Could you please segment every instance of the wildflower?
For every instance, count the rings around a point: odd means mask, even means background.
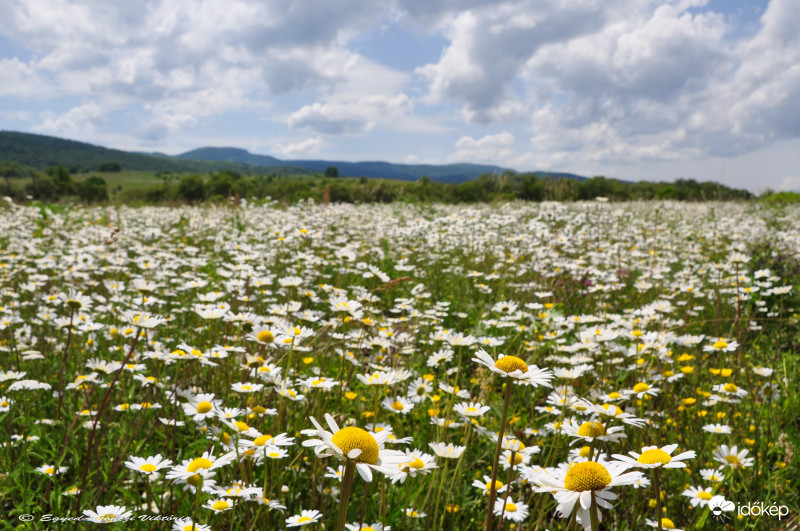
[[[690,502],[693,507],[705,507],[712,498],[713,496],[711,487],[706,488],[696,487],[692,487],[683,491],[681,495],[691,498]]]
[[[56,468],[53,466],[48,464],[44,464],[36,468],[35,471],[52,477],[56,475],[65,473],[69,469],[66,467],[60,467]]]
[[[725,425],[721,424],[708,424],[703,426],[703,430],[711,433],[724,434],[730,434],[731,430],[730,426]]]
[[[123,506],[107,505],[109,506],[97,506],[95,511],[89,510],[84,510],[82,515],[85,515],[84,521],[90,521],[94,523],[112,523],[121,521],[125,521],[132,516],[133,512],[128,510]]]
[[[703,347],[703,352],[731,352],[735,351],[738,346],[738,342],[734,340],[728,341],[725,339],[720,337],[711,345],[707,345]]]
[[[413,409],[414,403],[402,396],[397,396],[393,399],[388,397],[383,400],[381,404],[383,408],[389,411],[399,413],[406,415]]]
[[[236,458],[235,453],[230,452],[215,458],[211,452],[204,452],[202,456],[191,460],[185,460],[179,465],[172,468],[166,475],[166,479],[185,480],[187,481],[197,476],[204,478],[210,476],[213,470],[217,469],[230,463]]]
[[[422,452],[418,450],[406,450],[405,454],[408,461],[404,462],[398,463],[398,468],[392,476],[392,483],[398,482],[403,483],[407,477],[415,477],[418,475],[426,475],[433,471],[437,467],[434,456]]]
[[[660,448],[653,446],[649,446],[642,448],[642,453],[629,452],[631,457],[619,454],[612,454],[613,457],[633,467],[650,468],[681,468],[687,466],[682,460],[695,458],[697,454],[693,451],[689,451],[681,453],[675,456],[671,456],[672,452],[678,447],[677,443]]]
[[[740,468],[752,467],[754,463],[754,458],[750,458],[746,457],[750,450],[744,449],[738,453],[738,446],[729,447],[726,445],[721,445],[713,454],[715,460],[723,465],[723,467]]]
[[[482,416],[491,409],[489,406],[485,406],[479,403],[473,402],[466,403],[459,403],[454,406],[454,411],[466,417],[475,417]]]
[[[171,531],[211,531],[212,529],[209,525],[205,525],[196,523],[190,518],[179,518],[174,521],[172,526]]]
[[[322,513],[316,510],[302,510],[300,514],[291,516],[285,520],[287,527],[296,527],[308,525],[314,523],[322,517]]]
[[[224,512],[233,508],[233,502],[229,499],[222,498],[214,500],[210,498],[203,506],[203,507],[211,510],[216,513]]]
[[[472,486],[482,490],[484,495],[489,495],[492,485],[492,481],[490,476],[484,475],[483,477],[483,481],[477,480],[477,479],[473,481]],[[502,493],[506,491],[507,487],[503,482],[499,480],[495,480],[494,489],[496,493]]]
[[[405,453],[394,450],[389,450],[382,448],[389,434],[387,430],[374,435],[360,428],[354,427],[340,428],[331,415],[325,413],[325,418],[331,431],[325,430],[313,417],[309,417],[315,429],[302,430],[302,434],[321,437],[318,439],[312,439],[301,442],[303,446],[314,448],[316,455],[320,457],[335,456],[341,460],[354,463],[357,470],[363,479],[369,483],[372,479],[371,469],[391,476],[394,472],[394,466],[402,462],[406,459]]]
[[[529,367],[524,361],[515,356],[508,356],[500,355],[497,361],[493,360],[489,354],[480,348],[472,360],[488,367],[491,371],[503,376],[515,379],[520,383],[530,385],[551,387],[550,381],[553,377],[552,372],[546,369],[540,369],[536,366]]]
[[[161,469],[172,465],[172,461],[163,459],[160,454],[144,459],[136,456],[132,456],[126,461],[123,464],[128,468],[135,471],[144,473],[146,475],[150,475]]]
[[[451,443],[446,445],[442,442],[437,442],[435,443],[429,443],[429,445],[437,456],[439,457],[455,459],[461,456],[466,448],[465,446],[456,446]]]
[[[571,516],[573,509],[577,511],[577,520],[586,530],[590,529],[590,510],[595,510],[593,500],[599,507],[611,508],[609,501],[618,498],[610,489],[615,486],[631,485],[637,482],[642,475],[640,472],[625,472],[627,465],[616,462],[607,462],[587,461],[571,465],[568,469],[557,469],[548,473],[538,474],[536,478],[539,486],[533,489],[537,492],[549,492],[553,494],[558,504],[556,511],[563,519]],[[598,509],[598,520],[601,515]]]
[[[521,522],[529,515],[528,506],[520,501],[514,502],[511,497],[506,497],[505,499],[500,498],[495,501],[494,514],[498,516],[502,515],[503,520],[510,520],[514,522]]]

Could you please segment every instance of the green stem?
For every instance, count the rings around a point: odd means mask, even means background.
[[[660,467],[654,469],[654,489],[655,493],[656,507],[657,527],[658,531],[663,531],[662,522],[662,510],[660,486]]]
[[[349,498],[351,493],[355,470],[355,462],[348,460],[346,464],[341,487],[339,512],[337,528],[337,531],[344,531],[347,519],[347,513]]]
[[[493,511],[496,495],[496,483],[499,459],[501,451],[503,437],[505,432],[505,427],[511,396],[511,392],[514,381],[510,378],[506,378],[505,386],[506,384],[504,403],[501,421],[501,426],[497,441],[493,463],[492,472],[491,484],[489,492],[489,503],[486,522],[485,531],[492,531],[493,515]]]
[[[589,510],[590,514],[591,528],[592,531],[599,531],[599,508],[597,504],[595,493],[594,491],[591,491],[591,505]]]

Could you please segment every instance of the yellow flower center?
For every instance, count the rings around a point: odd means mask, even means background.
[[[637,393],[641,393],[649,390],[650,386],[646,383],[640,382],[641,383],[637,383],[633,388],[633,391]]]
[[[608,486],[612,480],[609,472],[604,466],[598,463],[590,461],[576,464],[567,473],[565,479],[565,488],[574,492],[579,492],[601,490]]]
[[[146,472],[152,472],[156,470],[156,469],[155,465],[148,463],[141,465],[140,469]]]
[[[503,488],[504,484],[504,483],[499,480],[496,480],[494,484],[494,491],[498,491]],[[491,489],[491,481],[490,481],[485,484],[486,491],[490,491]]]
[[[712,496],[710,493],[704,491],[700,491],[697,495],[697,497],[703,500],[711,500]]]
[[[281,454],[278,452],[271,452],[267,454],[270,458],[279,458]]]
[[[621,398],[621,394],[615,391],[616,392],[613,392],[609,393],[608,397],[611,399],[617,399]]]
[[[662,450],[660,449],[651,449],[643,452],[637,460],[639,463],[646,464],[654,464],[659,463],[662,465],[669,463],[671,460],[671,456]]]
[[[421,469],[424,468],[424,462],[418,458],[415,458],[404,466],[417,469]]]
[[[733,393],[738,391],[738,387],[735,384],[731,383],[727,383],[723,388],[725,392]]]
[[[513,461],[513,465],[517,465],[521,463],[522,463],[523,459],[522,455],[518,453],[515,452],[510,455],[509,454],[508,463],[512,465],[512,454],[514,458]]]
[[[376,464],[379,456],[379,450],[377,442],[371,434],[361,428],[353,427],[345,427],[334,434],[331,440],[346,456],[353,449],[361,449],[361,453],[354,462],[372,464]]]
[[[392,409],[399,411],[402,411],[405,407],[403,403],[399,401],[396,401],[391,405]]]
[[[590,437],[594,438],[605,435],[606,431],[604,425],[599,422],[585,422],[579,427],[578,431],[578,435],[584,437]]]
[[[308,522],[312,520],[310,517],[306,516],[301,516],[297,521],[297,523],[301,523]]]
[[[270,343],[274,341],[274,336],[271,331],[267,330],[263,330],[257,334],[257,339],[261,342],[266,343]]]
[[[507,512],[516,512],[517,509],[515,504],[511,503],[507,503],[505,506],[506,513]]]
[[[724,340],[720,339],[713,344],[713,348],[716,349],[723,349],[728,347],[728,343]]]
[[[739,464],[741,462],[740,461],[737,455],[727,455],[726,457],[725,455],[725,460],[729,463],[733,465]]]
[[[246,423],[241,421],[238,421],[234,423],[234,424],[240,432],[249,430],[249,426]]]
[[[208,458],[199,457],[194,459],[189,465],[187,470],[190,472],[195,472],[199,469],[207,469],[212,468],[213,464]]]
[[[53,475],[54,473],[54,468],[52,467],[50,467],[45,470],[45,473],[49,475]]]
[[[269,441],[273,440],[273,436],[267,434],[258,437],[253,441],[256,446],[262,446],[266,445]]]
[[[195,475],[188,478],[186,480],[187,483],[195,487],[199,485],[201,477],[199,474],[195,474]]]
[[[591,447],[589,446],[583,446],[580,450],[579,455],[584,458],[589,458],[591,455]]]
[[[223,510],[228,509],[229,505],[226,501],[222,500],[218,500],[212,505],[213,509],[218,510]]]
[[[498,369],[508,374],[518,370],[523,373],[527,373],[528,367],[526,363],[518,357],[512,356],[505,356],[496,361],[494,366]]]
[[[675,529],[675,525],[673,521],[672,521],[668,518],[664,517],[661,521],[662,527],[666,529]]]

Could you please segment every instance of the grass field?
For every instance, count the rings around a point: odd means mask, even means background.
[[[800,208],[726,203],[520,203],[472,205],[319,205],[303,202],[293,206],[197,207],[0,207],[0,500],[5,526],[26,529],[73,528],[113,522],[130,529],[395,529],[797,529],[800,467],[798,281],[800,274]],[[160,183],[152,174],[108,174],[109,188]]]

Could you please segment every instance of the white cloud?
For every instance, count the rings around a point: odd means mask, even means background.
[[[777,188],[778,191],[800,191],[800,176],[786,176],[781,183]]]
[[[330,135],[362,134],[373,128],[376,123],[390,120],[394,117],[401,116],[411,111],[413,104],[405,94],[398,94],[397,96],[389,97],[375,95],[362,97],[355,100],[346,102],[316,103],[304,106],[289,117],[288,124],[294,129],[304,129]]]
[[[92,131],[107,120],[109,109],[95,103],[90,103],[73,108],[61,115],[47,118],[39,125],[33,128],[36,131],[51,134],[58,136],[65,136],[69,134],[75,135],[76,133],[83,134],[87,130]]]
[[[507,164],[509,158],[513,155],[515,139],[513,135],[506,131],[497,134],[487,135],[478,139],[468,136],[461,137],[455,144],[457,150],[449,159],[453,161],[465,161],[487,163]]]
[[[7,96],[23,99],[27,99],[34,98],[38,99],[54,95],[48,80],[34,68],[16,58],[9,59],[0,59],[0,69],[3,79],[0,85],[0,97]]]
[[[324,144],[324,142],[321,137],[313,137],[296,143],[280,144],[281,143],[273,145],[271,151],[280,156],[289,157],[295,157],[301,155],[317,155]]]

